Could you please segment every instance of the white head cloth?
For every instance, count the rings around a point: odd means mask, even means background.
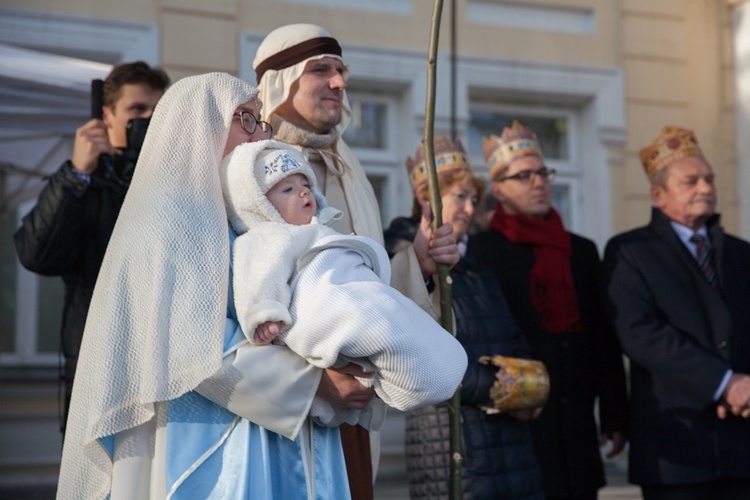
[[[261,115],[263,120],[266,120],[288,99],[291,85],[300,78],[308,61],[329,57],[343,61],[342,57],[331,53],[315,55],[293,65],[279,70],[270,69],[265,72],[262,78],[258,83],[258,88],[263,99],[264,105]],[[328,31],[319,26],[311,24],[292,24],[277,28],[267,35],[257,50],[253,63],[253,68],[257,69],[258,65],[270,57],[282,51],[305,41],[321,37],[334,38]],[[351,111],[345,89],[342,96],[342,120],[336,128],[342,134],[350,120]],[[345,66],[344,78],[348,78],[348,67]]]
[[[336,207],[348,210],[356,234],[367,236],[379,242],[383,242],[382,228],[378,203],[371,186],[360,163],[342,139],[342,135],[351,118],[351,110],[345,89],[342,93],[342,114],[340,123],[335,127],[336,140],[333,146],[333,155],[321,153],[329,168],[329,175],[340,177],[348,207]],[[292,84],[299,79],[308,61],[329,57],[344,61],[341,56],[329,53],[315,55],[283,69],[266,71],[259,82],[260,96],[264,103],[262,114],[262,120],[270,121],[270,117],[288,98]],[[309,24],[291,24],[276,29],[267,35],[259,47],[253,62],[254,69],[271,56],[307,40],[324,37],[334,38],[329,32],[320,26]],[[335,157],[341,158],[343,165],[336,165]],[[348,68],[343,76],[348,77]]]
[[[221,367],[227,300],[229,259],[228,227],[218,171],[236,107],[257,97],[257,89],[226,73],[213,73],[182,79],[169,88],[155,109],[129,190],[105,255],[89,310],[76,375],[58,488],[58,498],[105,498],[110,488],[112,460],[97,440],[143,424],[154,416],[153,402],[171,400],[191,390]]]

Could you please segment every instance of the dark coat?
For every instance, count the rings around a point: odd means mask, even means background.
[[[631,361],[632,422],[631,426],[630,481],[639,484],[674,484],[712,480],[718,476],[750,477],[750,421],[729,415],[726,420],[717,419],[714,395],[728,369],[750,374],[750,243],[723,233],[718,215],[709,220],[707,227],[714,251],[721,290],[718,294],[707,283],[692,256],[673,230],[667,217],[654,208],[650,225],[617,236],[608,243],[604,261],[604,278],[608,310],[625,351]]]
[[[457,337],[467,352],[469,363],[461,388],[464,467],[462,473],[463,498],[467,500],[490,499],[543,499],[539,473],[527,423],[502,414],[488,415],[478,405],[489,406],[489,390],[495,379],[496,369],[476,362],[481,355],[500,354],[515,357],[529,358],[529,348],[508,309],[502,292],[492,274],[477,267],[473,260],[470,242],[466,256],[449,272],[453,282],[451,293]],[[411,498],[448,499],[449,467],[449,421],[447,405],[425,407],[406,414],[406,459]],[[395,220],[385,234],[387,248],[391,254],[413,240],[417,223],[409,219],[400,218]]]
[[[133,173],[132,163],[119,162],[109,168],[102,163],[92,175],[90,184],[75,174],[70,163],[66,161],[57,172],[48,177],[47,184],[40,193],[36,206],[23,218],[22,225],[14,235],[16,250],[20,261],[24,267],[33,272],[47,276],[61,276],[65,286],[65,295],[61,333],[62,351],[66,362],[64,375],[65,381],[72,382],[74,375],[86,318],[97,276],[113,229]]]
[[[531,245],[512,243],[497,231],[489,230],[476,235],[476,251],[478,262],[492,270],[504,291],[514,317],[528,340],[533,358],[540,360],[547,366],[551,383],[549,399],[540,417],[530,424],[542,476],[545,494],[554,497],[588,496],[606,484],[599,446],[599,433],[627,432],[627,397],[622,356],[613,331],[607,324],[600,299],[599,278],[600,263],[594,242],[571,233],[571,268],[583,330],[578,332],[551,334],[543,330],[541,314],[535,310],[530,301],[530,273],[535,260]],[[597,399],[601,429],[598,430],[594,412]]]

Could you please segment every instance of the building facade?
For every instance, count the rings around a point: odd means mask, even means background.
[[[354,114],[346,139],[363,164],[380,200],[383,223],[411,211],[411,194],[403,161],[416,150],[424,129],[428,43],[434,3],[424,0],[134,0],[127,2],[108,0],[2,0],[0,7],[0,209],[0,312],[0,487],[56,481],[60,449],[58,426],[58,340],[62,287],[59,279],[38,277],[19,267],[10,237],[22,217],[33,205],[44,175],[53,172],[71,153],[74,130],[89,118],[89,80],[105,76],[112,64],[137,60],[161,65],[175,81],[187,75],[223,70],[255,83],[251,60],[265,34],[284,23],[307,22],[323,25],[340,40],[350,71],[349,94]],[[483,172],[482,139],[518,118],[538,132],[548,164],[559,172],[554,188],[555,204],[570,229],[593,239],[601,248],[611,235],[648,222],[650,207],[647,182],[637,154],[667,123],[693,128],[716,173],[724,224],[729,231],[750,238],[750,6],[738,0],[449,0],[444,2],[438,60],[435,135],[454,135],[464,141],[477,172]],[[394,414],[383,437],[384,463],[401,452],[398,414]]]

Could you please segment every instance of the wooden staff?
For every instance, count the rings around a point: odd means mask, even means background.
[[[443,0],[435,0],[431,27],[427,74],[427,90],[425,114],[424,137],[425,165],[428,178],[428,184],[433,218],[432,223],[432,228],[435,232],[442,224],[442,204],[435,163],[434,150],[434,118],[436,86],[436,70],[439,32]],[[449,405],[450,451],[449,499],[462,499],[462,446],[461,442],[462,438],[460,415],[461,404],[459,387],[454,394]],[[451,305],[451,281],[448,264],[437,264],[438,284],[440,292],[441,318],[441,326],[452,334],[453,328],[453,321]]]

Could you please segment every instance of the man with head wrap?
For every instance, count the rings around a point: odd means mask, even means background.
[[[255,88],[226,73],[215,73],[182,79],[168,90],[154,112],[134,177],[110,241],[96,285],[82,343],[58,485],[58,498],[185,498],[263,499],[290,498],[349,498],[349,490],[338,429],[314,425],[308,416],[314,395],[335,393],[323,373],[283,346],[250,346],[237,322],[233,304],[230,249],[234,234],[228,226],[218,165],[238,144],[268,138],[271,129],[258,122],[260,104]],[[364,390],[363,405],[372,397]]]
[[[341,47],[328,31],[318,26],[309,24],[294,24],[278,28],[270,33],[259,46],[253,64],[264,105],[263,118],[271,124],[276,132],[275,138],[299,148],[313,168],[329,204],[343,211],[344,217],[332,227],[345,235],[352,232],[383,242],[383,236],[377,200],[361,165],[341,137],[352,115],[345,90],[348,70],[343,61]],[[393,285],[434,317],[438,315],[430,300],[426,283],[430,282],[436,271],[436,263],[456,264],[459,259],[458,249],[449,223],[432,234],[428,212],[423,219],[413,245],[395,255],[391,260],[393,271]],[[342,435],[353,498],[371,498],[373,478],[371,461],[361,459],[369,454],[369,439],[363,429],[342,427]]]

